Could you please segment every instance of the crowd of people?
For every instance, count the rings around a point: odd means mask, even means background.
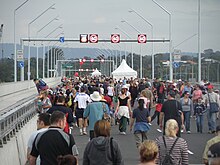
[[[42,165],[47,164],[66,164],[64,162],[73,162],[77,164],[77,157],[78,153],[77,146],[71,133],[72,127],[78,127],[80,136],[84,136],[88,134],[90,139],[84,151],[83,160],[83,165],[112,164],[124,164],[119,145],[110,135],[110,128],[114,125],[118,125],[119,134],[126,136],[127,130],[127,126],[130,125],[130,131],[133,131],[137,147],[140,153],[140,164],[171,164],[188,164],[188,151],[187,143],[181,136],[182,131],[189,134],[193,131],[200,133],[204,133],[204,117],[207,116],[209,134],[219,133],[220,127],[216,125],[216,121],[219,117],[219,108],[220,104],[219,91],[214,89],[213,85],[205,81],[193,85],[186,81],[179,80],[175,82],[173,81],[163,81],[157,78],[153,82],[147,78],[141,79],[126,79],[114,80],[113,78],[103,77],[94,78],[88,77],[75,77],[71,79],[63,78],[62,83],[55,88],[49,88],[43,80],[34,80],[39,94],[37,103],[39,115],[37,124],[38,126],[38,131],[32,134],[28,143],[28,150],[27,157],[29,164],[36,164],[39,160]],[[219,134],[216,139],[211,142],[208,142],[203,155],[204,163],[209,164],[210,147],[214,144],[220,144]],[[148,135],[151,125],[156,123],[158,126],[158,131],[163,133],[163,135],[154,140],[149,140]],[[195,118],[197,130],[191,130],[190,118]],[[217,160],[213,158],[217,154],[212,154],[212,158],[213,162]],[[157,117],[157,122],[153,122]]]

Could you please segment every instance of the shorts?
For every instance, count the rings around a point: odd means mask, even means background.
[[[77,119],[82,118],[83,118],[84,108],[77,108],[76,110],[76,114],[75,114]]]

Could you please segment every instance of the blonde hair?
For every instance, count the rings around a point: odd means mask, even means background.
[[[169,119],[166,123],[165,131],[165,135],[168,136],[172,137],[176,137],[177,129],[179,128],[178,125],[177,121],[173,119]]]
[[[147,98],[147,92],[144,90],[142,90],[140,94],[142,94],[140,95]]]
[[[151,140],[146,140],[142,143],[141,144],[139,148],[140,160],[143,163],[151,161],[156,159],[158,152],[158,146],[155,141]]]

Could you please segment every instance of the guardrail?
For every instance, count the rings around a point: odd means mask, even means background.
[[[31,100],[29,97],[29,100],[23,100],[22,103],[20,101],[20,105],[14,105],[8,112],[1,115],[0,118],[0,147],[3,147],[3,144],[7,144],[7,140],[8,141],[29,121],[36,113],[36,97],[33,97]]]

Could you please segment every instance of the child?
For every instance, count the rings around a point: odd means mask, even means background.
[[[196,117],[197,131],[198,132],[202,133],[203,127],[203,121],[204,115],[202,114],[204,114],[206,110],[205,106],[202,102],[202,100],[200,97],[198,100],[198,104],[197,102],[194,108],[194,116]]]
[[[157,104],[155,106],[155,110],[154,114],[151,118],[151,123],[157,116],[157,123],[159,126],[159,117],[162,107],[162,100],[160,99],[158,99]]]

